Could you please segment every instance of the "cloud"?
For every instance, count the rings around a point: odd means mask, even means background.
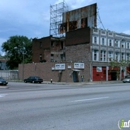
[[[49,35],[50,17],[50,5],[54,5],[63,2],[63,0],[49,0],[45,2],[46,1],[40,0],[36,1],[30,0],[0,0],[0,38],[7,38],[14,35],[24,35],[28,37],[44,37],[44,35]],[[113,0],[106,1],[96,0],[65,0],[65,3],[69,6],[69,10],[71,10],[86,6],[95,3],[97,3],[100,8],[100,16],[105,27],[106,28],[108,28],[117,32],[122,32],[125,30],[129,30],[129,25],[130,17],[128,17],[129,11],[130,10],[123,10],[129,8],[129,2],[130,1],[126,0],[126,2],[122,1],[118,2],[118,0],[113,1]],[[130,32],[128,31],[124,31],[128,33]]]
[[[14,35],[23,35],[31,37],[35,37],[35,34],[37,34],[36,37],[39,37],[39,34],[43,36],[46,31],[43,31],[50,25],[48,24],[50,21],[50,12],[49,7],[47,7],[44,1],[40,0],[38,1],[40,2],[29,0],[11,0],[11,3],[10,0],[6,0],[2,1],[2,0],[0,2],[0,29],[0,34],[1,38],[7,38]],[[40,33],[35,33],[38,32]],[[41,34],[42,32],[43,34]],[[40,32],[41,30],[41,33]]]
[[[84,0],[74,0],[76,1],[72,0],[66,0],[65,3],[66,3],[70,10],[78,8],[89,5],[89,4],[93,2],[93,0],[86,0],[88,1]],[[63,2],[63,0],[58,0],[54,3],[57,4]]]
[[[129,34],[130,36],[130,30],[127,30],[122,33]]]
[[[42,24],[43,21],[48,21],[49,19],[49,8],[45,6],[44,2],[43,2],[39,4],[39,2],[35,1],[27,0],[29,1],[25,0],[11,0],[11,3],[10,0],[3,0],[5,1],[0,1],[0,20],[7,20],[11,22],[12,24],[15,23],[24,24],[22,23],[31,24]],[[7,4],[8,3],[10,4]]]

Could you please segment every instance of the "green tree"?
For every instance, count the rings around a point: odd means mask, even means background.
[[[122,67],[123,69],[129,65],[130,63],[130,61],[128,60],[124,60],[116,61],[118,60],[114,60],[110,62],[110,66],[111,66],[113,70],[114,67],[118,67],[118,68]]]
[[[124,60],[116,61],[118,60],[113,60],[111,61],[110,61],[109,65],[111,66],[112,70],[115,68],[117,68],[117,77],[119,77],[120,71],[120,67],[122,67],[122,70],[125,71],[125,67],[129,66],[130,64],[130,60]]]
[[[5,57],[7,57],[8,61],[7,60],[7,65],[10,69],[14,69],[18,68],[18,64],[23,63],[28,63],[32,61],[32,40],[27,38],[26,36],[14,36],[10,37],[7,41],[2,44],[2,49],[4,53],[5,51]]]

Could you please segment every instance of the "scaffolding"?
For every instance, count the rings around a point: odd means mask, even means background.
[[[60,34],[59,31],[59,26],[62,22],[62,17],[64,16],[62,16],[64,12],[65,12],[69,9],[68,8],[64,1],[63,2],[53,5],[50,6],[50,35],[52,35],[54,37],[60,37],[64,35],[65,34]]]

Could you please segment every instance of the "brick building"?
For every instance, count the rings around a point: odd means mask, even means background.
[[[63,82],[73,81],[77,82],[81,80],[81,76],[85,78],[83,79],[89,81],[89,72],[87,72],[89,67],[88,64],[89,62],[87,58],[81,56],[85,55],[89,52],[90,34],[90,28],[82,28],[84,29],[79,29],[75,31],[69,32],[67,32],[66,37],[59,37],[61,38],[49,36],[39,39],[33,39],[33,44],[32,49],[33,55],[32,62],[34,63],[23,65],[19,65],[20,78],[22,79],[22,75],[24,75],[24,79],[25,78],[31,75],[37,75],[41,76],[44,80],[48,80],[52,79],[55,81],[65,81]],[[83,60],[86,61],[87,64],[83,63]],[[77,63],[78,69],[75,66],[77,65],[74,63]],[[75,56],[78,55],[78,57]],[[63,68],[60,67],[63,66]],[[56,68],[57,65],[57,70]]]
[[[117,33],[112,31],[99,29],[95,28],[92,28],[91,34],[92,43],[91,47],[92,57],[93,76],[93,80],[97,80],[97,81],[101,79],[104,80],[114,80],[121,79],[128,73],[129,67],[125,67],[125,68],[122,67],[116,68],[112,70],[112,69],[109,63],[113,60],[120,61],[130,60],[130,35],[125,34],[121,33]],[[121,71],[119,73],[119,78],[117,75],[117,71]],[[99,71],[97,70],[100,69]],[[117,70],[118,69],[120,70]]]
[[[103,81],[122,79],[124,75],[126,75],[130,71],[129,67],[125,67],[112,68],[109,63],[113,60],[121,61],[125,60],[129,60],[130,54],[130,35],[125,34],[121,33],[117,33],[113,31],[105,30],[97,28],[97,3],[77,9],[69,11],[65,11],[65,7],[63,2],[50,7],[50,36],[39,39],[34,38],[33,41],[32,51],[33,53],[32,63],[25,65],[19,65],[20,78],[25,78],[31,75],[38,75],[44,79],[44,80],[48,80],[52,79],[55,81],[76,82],[83,81],[98,81],[105,80]],[[64,32],[64,36],[60,35]],[[117,72],[119,73],[117,76]]]
[[[85,81],[98,81],[105,80],[103,81],[113,80],[117,80],[116,69],[111,70],[111,66],[109,64],[110,60],[117,59],[118,61],[123,60],[129,60],[130,52],[130,35],[125,34],[121,33],[117,33],[112,31],[100,29],[98,28],[92,28],[86,27],[88,28],[83,28],[72,31],[66,33],[66,37],[59,37],[61,38],[51,36],[42,38],[40,39],[33,39],[33,49],[32,47],[33,55],[33,63],[31,64],[24,65],[24,78],[25,78],[31,75],[37,75],[41,76],[44,80],[48,80],[53,79],[54,81],[75,82],[81,81],[83,77],[84,82]],[[121,79],[123,75],[127,74],[126,70],[130,70],[129,69],[128,67],[124,69],[124,72],[122,72],[122,68],[120,68],[120,76],[117,78]],[[20,72],[22,73],[22,69],[23,67],[21,64],[19,67]]]
[[[40,39],[33,39],[33,44],[32,48],[33,56],[32,61],[37,63],[39,62],[43,63],[41,62],[57,62],[64,61],[65,59],[64,46],[65,48],[65,38],[63,37],[64,38],[53,37],[51,36],[47,36],[49,37],[45,37]]]

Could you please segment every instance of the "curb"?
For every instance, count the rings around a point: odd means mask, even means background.
[[[122,81],[106,81],[92,82],[52,82],[52,83],[48,81],[45,81],[41,84],[51,84],[64,85],[86,85],[99,84],[113,84],[122,83]]]
[[[0,86],[0,89],[8,89],[10,87],[8,86]]]

